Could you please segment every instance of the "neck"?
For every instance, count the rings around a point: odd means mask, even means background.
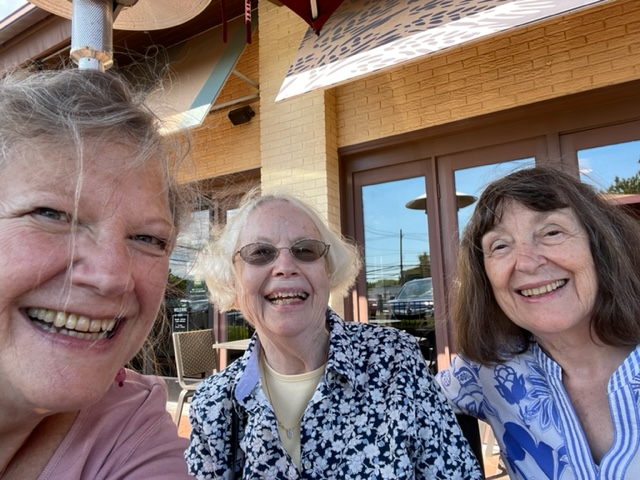
[[[563,377],[583,377],[587,378],[600,377],[609,378],[628,356],[635,347],[619,347],[607,345],[590,339],[572,344],[560,344],[556,342],[538,342],[545,353],[562,367]]]
[[[44,417],[36,414],[32,412],[27,415],[23,412],[16,412],[15,409],[2,407],[0,410],[0,437],[2,440],[0,443],[0,478],[12,459],[25,443],[32,433],[38,426]]]
[[[3,428],[1,435],[2,441],[0,445],[0,478],[12,478],[29,479],[38,477],[68,432],[76,418],[77,412],[57,413],[46,417],[36,417],[26,424],[16,424],[9,430]]]
[[[288,375],[293,375],[305,373],[315,370],[319,368],[326,363],[328,355],[329,345],[329,333],[325,328],[307,341],[299,339],[279,338],[273,339],[268,337],[263,339],[258,333],[266,360],[272,369],[281,374]]]

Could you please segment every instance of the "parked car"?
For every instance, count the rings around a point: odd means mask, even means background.
[[[404,284],[396,297],[388,302],[389,310],[392,318],[401,320],[429,318],[433,316],[434,306],[432,282],[431,278],[413,279]]]

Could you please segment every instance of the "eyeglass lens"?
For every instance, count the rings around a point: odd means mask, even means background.
[[[288,249],[293,257],[297,260],[303,262],[313,262],[325,255],[330,246],[321,241],[310,239],[304,239],[296,242],[289,247],[277,247],[268,243],[254,243],[246,245],[237,252],[244,261],[252,265],[266,265],[272,263],[278,256],[282,249]]]

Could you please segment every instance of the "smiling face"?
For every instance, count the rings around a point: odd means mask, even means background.
[[[82,181],[78,186],[78,170],[71,151],[50,151],[31,147],[27,154],[19,155],[1,169],[0,183],[0,375],[6,383],[0,401],[7,401],[7,396],[28,406],[54,411],[72,410],[100,398],[113,381],[115,374],[139,349],[155,319],[164,294],[168,270],[168,256],[174,233],[163,178],[159,167],[150,165],[124,170],[133,161],[130,150],[121,145],[86,145]]]
[[[569,208],[545,212],[533,211],[518,203],[511,202],[504,205],[501,221],[482,238],[485,269],[498,303],[507,316],[516,324],[532,333],[543,346],[552,340],[557,341],[560,335],[567,335],[567,339],[588,339],[590,319],[597,291],[597,278],[587,235],[574,213]]]
[[[237,279],[237,305],[245,316],[254,326],[263,341],[268,337],[280,341],[289,337],[311,337],[320,330],[325,330],[325,313],[328,305],[330,288],[325,256],[313,262],[301,262],[293,258],[289,250],[283,248],[273,263],[261,266],[250,265],[236,255],[235,264]],[[307,214],[287,202],[273,201],[258,206],[250,214],[239,239],[238,247],[257,242],[265,242],[280,247],[288,247],[297,241],[304,239],[322,240],[316,227]]]

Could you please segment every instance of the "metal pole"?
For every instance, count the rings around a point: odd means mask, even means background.
[[[403,278],[404,280],[403,271],[403,236],[402,229],[400,229],[400,285],[404,284]]]
[[[103,71],[111,67],[113,63],[113,2],[109,0],[72,0],[72,28],[70,56],[80,69],[92,69]]]

